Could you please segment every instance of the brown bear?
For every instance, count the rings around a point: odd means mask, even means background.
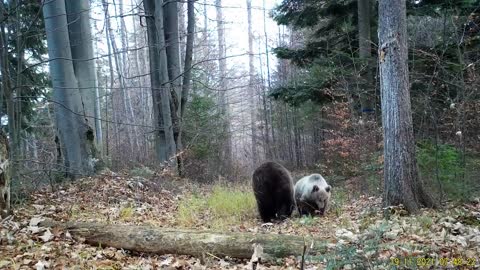
[[[290,217],[295,207],[294,193],[293,188],[293,181],[289,171],[281,165],[275,162],[266,162],[256,169],[253,174],[252,183],[254,193],[257,203],[259,213],[263,222],[270,222],[274,219],[284,220],[286,218]]]
[[[329,208],[331,195],[331,187],[326,181],[320,174],[312,174],[301,179],[295,184],[295,196],[296,204],[298,208],[300,215],[307,215],[309,214],[313,216],[317,213],[323,216]]]

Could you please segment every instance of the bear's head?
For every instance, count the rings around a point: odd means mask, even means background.
[[[329,185],[322,187],[318,185],[313,185],[311,192],[310,198],[314,201],[317,207],[319,215],[324,215],[328,207],[330,198],[331,196],[331,186]]]

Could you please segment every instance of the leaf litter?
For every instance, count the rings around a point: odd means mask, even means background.
[[[259,260],[263,247],[257,246],[250,260],[222,258],[207,254],[200,258],[181,255],[167,255],[141,254],[109,247],[91,246],[84,243],[84,239],[73,236],[69,231],[58,228],[44,228],[39,225],[46,218],[62,221],[84,221],[125,224],[145,224],[161,227],[178,228],[176,217],[179,201],[190,192],[209,192],[212,186],[201,186],[173,179],[147,179],[120,174],[111,173],[102,176],[83,179],[59,186],[56,191],[42,189],[33,194],[28,203],[14,207],[14,215],[0,222],[0,269],[221,269],[299,269],[302,259],[291,256],[268,265]],[[424,264],[423,269],[437,269],[443,267],[441,258],[450,267],[460,266],[466,269],[480,268],[480,203],[478,199],[462,205],[450,205],[440,210],[425,209],[417,216],[404,215],[401,211],[395,211],[387,221],[382,217],[381,198],[361,196],[352,198],[341,207],[341,211],[331,211],[324,217],[299,217],[295,215],[282,223],[262,224],[258,218],[228,227],[228,231],[239,232],[311,235],[327,241],[328,252],[322,257],[305,254],[305,269],[380,269],[391,268],[393,263],[399,262],[398,268],[416,268],[411,265],[402,264],[408,260],[429,259],[432,264]],[[209,224],[200,224],[197,229],[209,228]],[[459,265],[460,257],[463,264]]]

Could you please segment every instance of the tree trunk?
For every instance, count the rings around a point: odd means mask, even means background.
[[[121,49],[122,60],[121,64],[122,78],[125,80],[123,92],[123,98],[125,105],[127,108],[128,118],[130,123],[137,123],[137,118],[135,115],[134,110],[131,99],[131,95],[126,82],[125,77],[130,75],[128,65],[129,65],[128,56],[128,34],[125,22],[124,9],[123,0],[119,2],[120,24],[120,31],[122,48]],[[134,125],[130,126],[133,137],[135,149],[133,154],[137,157],[138,162],[139,152],[140,152],[139,139],[138,126]],[[116,8],[115,11],[116,14]]]
[[[359,56],[362,63],[365,68],[362,67],[361,70],[366,70],[365,75],[360,77],[366,78],[364,82],[361,82],[360,91],[361,91],[360,96],[361,110],[362,114],[366,116],[370,115],[373,111],[374,107],[372,100],[374,100],[373,84],[371,68],[371,15],[370,17],[371,9],[371,0],[358,0],[358,18],[359,40]]]
[[[164,127],[163,119],[161,112],[161,98],[159,94],[161,85],[160,78],[160,61],[158,44],[157,29],[155,25],[155,4],[154,0],[144,0],[143,2],[146,15],[147,33],[148,38],[150,71],[150,80],[153,103],[153,114],[156,131],[155,134],[155,151],[157,159],[161,162],[165,162],[167,159],[167,155],[165,131],[159,127]]]
[[[51,227],[57,227],[67,230],[75,236],[84,238],[87,243],[96,246],[107,246],[139,252],[162,254],[177,254],[197,256],[201,256],[206,253],[221,257],[229,257],[243,259],[250,259],[254,251],[254,244],[260,245],[263,249],[262,261],[271,261],[275,258],[283,258],[289,256],[301,256],[305,245],[309,245],[308,255],[317,256],[327,252],[327,246],[325,241],[307,236],[303,236],[271,234],[233,233],[234,232],[222,233],[204,231],[158,228],[147,226],[123,225],[113,225],[90,223],[62,223],[48,220],[40,223],[40,226]]]
[[[177,1],[166,1],[163,6],[164,22],[164,30],[166,49],[166,53],[168,72],[168,81],[172,87],[171,96],[171,115],[173,128],[174,138],[176,146],[177,164],[180,167],[182,163],[180,159],[181,138],[180,134],[181,118],[181,111],[182,80],[181,71],[179,25],[178,14],[179,16],[179,10]],[[178,171],[181,173],[182,169],[178,167]]]
[[[180,117],[178,134],[177,139],[178,166],[179,176],[183,176],[184,171],[183,164],[183,160],[181,154],[180,154],[183,150],[182,136],[184,115],[186,109],[186,105],[188,100],[190,85],[191,85],[192,69],[193,49],[195,33],[195,5],[194,7],[195,0],[189,0],[187,6],[187,15],[188,19],[186,43],[185,51],[184,70],[182,86],[182,90],[180,104]]]
[[[219,84],[218,88],[219,92],[219,105],[223,119],[223,129],[224,137],[222,153],[221,159],[223,160],[223,168],[222,173],[224,173],[230,169],[232,164],[232,144],[230,130],[230,121],[229,117],[227,99],[226,92],[227,88],[226,79],[227,74],[226,57],[225,32],[224,26],[222,4],[222,0],[215,0],[216,12],[217,29],[218,41],[218,50],[219,72]]]
[[[2,96],[0,106],[6,105],[6,115],[8,115],[8,127],[10,140],[9,145],[9,156],[10,164],[8,181],[3,184],[4,186],[3,191],[9,194],[10,186],[10,181],[14,181],[17,179],[18,169],[18,165],[16,161],[19,159],[19,155],[21,123],[21,108],[17,108],[21,105],[21,102],[16,102],[14,98],[14,89],[17,88],[16,95],[22,95],[21,90],[22,88],[20,78],[20,74],[17,74],[17,85],[11,85],[14,77],[12,74],[13,69],[9,60],[8,49],[8,40],[9,32],[7,25],[9,24],[8,17],[4,17],[8,12],[5,8],[3,1],[0,5],[0,48],[1,52],[0,57],[0,68],[2,76],[1,84],[2,86],[0,94]],[[18,34],[17,41],[18,64],[17,73],[21,68],[24,51],[20,49],[21,39]],[[19,21],[15,24],[18,28]]]
[[[80,1],[66,0],[66,6],[71,53],[73,60],[72,62],[79,89],[80,96],[82,104],[82,113],[84,116],[84,120],[89,130],[96,131],[91,135],[95,137],[101,134],[101,128],[100,121],[96,122],[94,118],[99,116],[98,108],[99,104],[97,101],[98,91],[98,86],[94,59],[90,20],[90,6],[88,1]],[[100,140],[92,140],[87,145],[89,153],[93,158],[99,158],[98,152]]]
[[[249,101],[250,105],[251,131],[251,146],[252,162],[253,166],[257,166],[257,157],[258,159],[256,136],[256,117],[255,94],[255,73],[254,64],[253,43],[252,20],[252,6],[251,0],[247,0],[247,7],[248,29],[248,35],[249,57]]]
[[[10,214],[10,192],[11,180],[10,176],[9,155],[9,149],[7,136],[0,129],[0,217],[4,218]]]
[[[408,56],[406,22],[406,0],[381,0],[379,4],[379,55],[382,114],[384,137],[384,205],[389,206],[403,204],[409,212],[416,213],[422,205],[428,207],[435,206],[434,200],[425,192],[418,175],[415,153],[415,143],[412,123],[411,104],[409,91]]]
[[[93,132],[85,122],[83,115],[84,111],[72,62],[72,54],[69,40],[68,25],[65,4],[64,0],[52,0],[44,3],[43,10],[50,63],[50,72],[52,80],[53,90],[53,98],[55,105],[55,112],[60,141],[63,147],[66,172],[70,177],[74,178],[80,175],[89,175],[93,173],[93,168],[88,145],[94,138]]]
[[[156,134],[157,156],[160,162],[166,162],[171,166],[176,169],[176,160],[175,156],[176,150],[175,141],[173,131],[170,102],[171,96],[171,85],[169,79],[167,65],[167,59],[165,39],[163,24],[164,23],[163,8],[163,0],[145,0],[144,5],[147,19],[149,46],[151,69],[152,93],[156,126],[157,129]]]
[[[126,85],[124,75],[121,67],[122,65],[122,58],[118,50],[114,33],[111,24],[109,13],[109,4],[106,0],[102,0],[102,5],[104,9],[105,15],[105,22],[106,32],[108,35],[107,42],[108,42],[107,46],[111,46],[113,53],[115,65],[115,69],[117,73],[119,84],[120,84],[121,96],[119,99],[121,99],[122,109],[123,116],[119,118],[123,120],[118,122],[124,122],[130,123],[134,120],[129,119],[129,112],[128,114],[129,107],[127,103],[126,92]],[[127,145],[129,146],[131,154],[125,156],[125,158],[130,157],[135,153],[134,146],[134,142],[132,138],[131,126],[125,125],[124,127],[127,140]],[[113,106],[114,95],[115,91],[112,89],[112,104]]]

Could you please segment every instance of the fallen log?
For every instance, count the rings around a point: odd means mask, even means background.
[[[84,238],[87,244],[105,246],[145,253],[186,255],[199,256],[206,254],[222,257],[227,256],[233,258],[250,259],[254,251],[254,245],[263,249],[261,260],[268,261],[293,255],[301,257],[306,244],[308,255],[318,255],[326,252],[327,248],[326,241],[306,236],[306,237],[290,235],[228,232],[222,233],[205,231],[159,228],[147,226],[90,223],[78,222],[80,223],[70,222],[63,223],[50,220],[40,222],[39,226],[46,227],[57,227],[68,231],[74,236]]]

